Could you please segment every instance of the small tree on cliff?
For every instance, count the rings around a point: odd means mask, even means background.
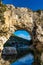
[[[1,23],[5,23],[4,13],[6,10],[6,5],[5,5],[1,2],[4,0],[0,0],[0,18],[1,22],[0,20]]]
[[[4,0],[0,0],[0,4],[2,4],[2,1]]]
[[[2,0],[0,0],[0,3],[2,3]]]

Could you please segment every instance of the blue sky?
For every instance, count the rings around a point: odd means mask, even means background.
[[[12,4],[16,6],[17,8],[17,6],[20,7],[25,7],[29,8],[33,10],[38,10],[39,9],[43,10],[43,0],[3,0],[3,3],[8,4]]]
[[[6,4],[12,4],[17,7],[26,7],[31,9],[35,11],[36,10],[41,9],[39,10],[43,10],[43,0],[3,0],[3,3]],[[20,31],[22,32],[19,31],[14,33],[18,36],[20,36],[26,39],[30,40],[31,38],[29,34],[25,31]]]
[[[15,35],[25,39],[31,40],[31,36],[27,31],[23,30],[19,30],[13,33],[15,34]]]

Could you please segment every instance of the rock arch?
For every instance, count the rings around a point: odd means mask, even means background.
[[[32,11],[27,9],[28,8],[17,8],[17,9],[12,5],[10,5],[6,7],[9,9],[4,12],[5,24],[1,25],[0,30],[1,31],[0,35],[1,33],[0,38],[3,42],[3,44],[7,41],[14,31],[15,32],[17,30],[21,29],[28,30],[26,31],[30,32],[31,36],[32,35],[32,31],[34,26],[33,21],[33,12]],[[11,6],[11,10],[10,7]],[[3,46],[3,45],[2,44],[2,46]]]
[[[37,45],[34,46],[34,48],[36,53],[35,53],[36,55],[35,55],[37,59],[37,56],[38,56],[38,59],[39,59],[39,56],[40,54],[37,54],[37,49],[41,53],[41,51],[43,51],[43,19],[42,19],[43,18],[43,15],[40,15],[43,14],[43,11],[41,12],[41,14],[38,14],[37,12],[34,12],[26,8],[20,8],[19,7],[17,8],[12,5],[7,5],[7,10],[4,12],[4,18],[5,18],[5,21],[4,22],[6,22],[3,24],[1,23],[1,25],[0,25],[0,48],[2,50],[3,49],[3,46],[5,43],[9,38],[12,35],[13,32],[15,32],[16,30],[23,29],[26,30],[31,33],[30,34],[32,35],[32,37],[34,37],[33,32],[35,33],[36,32],[36,37],[35,37],[35,40],[32,38],[33,39],[33,42],[34,44],[37,43]],[[2,58],[1,58],[0,62],[2,63],[1,65],[3,65],[3,62],[4,60],[2,60]],[[6,61],[5,61],[5,65],[7,65]],[[1,52],[0,52],[0,57],[1,57]],[[32,30],[36,28],[36,30]],[[36,26],[38,27],[36,28]],[[34,23],[36,23],[34,24]],[[40,50],[40,49],[42,49]],[[41,22],[42,22],[42,23]],[[36,24],[36,25],[35,24]],[[37,41],[38,40],[38,41]],[[36,49],[35,48],[36,48]],[[37,56],[36,56],[37,55]],[[37,62],[36,62],[37,63]],[[8,64],[9,65],[9,64]],[[35,64],[34,65],[35,65]],[[37,65],[37,64],[36,64]]]

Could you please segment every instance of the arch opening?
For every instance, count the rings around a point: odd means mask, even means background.
[[[29,32],[25,30],[21,29],[22,30],[18,30],[12,33],[17,36],[30,41],[32,38],[30,32]]]
[[[27,31],[22,29],[23,30],[18,30],[14,32],[13,31],[14,36],[11,36],[8,41],[4,44],[4,48],[2,52],[3,52],[2,55],[4,55],[5,54],[6,55],[5,60],[7,56],[7,54],[9,55],[14,55],[11,57],[11,61],[13,57],[13,61],[14,59],[14,57],[19,58],[28,54],[31,53],[30,52],[34,55],[32,51],[29,49],[32,49],[28,46],[31,46],[32,42],[31,43],[32,39],[30,32]],[[8,53],[5,53],[7,52],[3,53],[5,52],[3,51],[8,51]],[[12,52],[12,50],[14,51],[16,52]],[[11,48],[10,50],[8,49]],[[32,54],[30,54],[30,55],[31,55]],[[4,56],[2,56],[2,57],[3,57]],[[10,58],[9,56],[8,57]]]

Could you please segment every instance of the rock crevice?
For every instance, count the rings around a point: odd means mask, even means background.
[[[40,14],[39,11],[34,12],[29,9],[21,7],[22,8],[17,7],[17,9],[15,6],[11,5],[6,5],[6,6],[5,8],[4,6],[5,10],[2,14],[2,10],[0,13],[2,15],[3,13],[3,16],[1,16],[0,21],[0,50],[4,49],[3,48],[4,43],[7,41],[14,31],[15,33],[16,30],[23,29],[24,29],[31,33],[33,42],[33,44],[40,53],[43,52],[43,47],[42,49],[43,43],[43,11],[40,11]],[[1,5],[0,8],[2,8],[3,11],[3,8]],[[4,21],[3,25],[2,22],[2,21]],[[4,18],[4,19],[1,18],[5,17]],[[42,54],[41,58],[43,56]],[[0,60],[0,62],[1,62],[1,61]],[[0,65],[1,65],[1,64],[0,63]]]

